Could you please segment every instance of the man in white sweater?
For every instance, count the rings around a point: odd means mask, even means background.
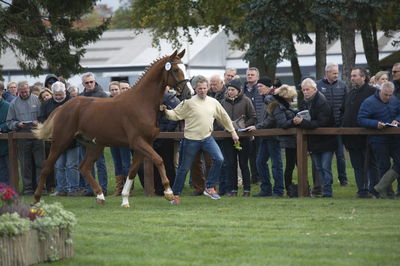
[[[184,137],[181,143],[179,164],[173,187],[174,199],[170,202],[173,204],[180,204],[180,195],[184,187],[186,176],[191,166],[193,160],[200,149],[209,154],[213,162],[206,181],[206,188],[203,194],[213,199],[220,199],[220,197],[214,188],[218,182],[222,164],[224,159],[220,149],[211,134],[213,130],[213,123],[215,119],[229,132],[232,134],[232,138],[235,143],[240,140],[232,124],[232,122],[225,110],[217,100],[206,95],[209,87],[207,79],[199,79],[195,87],[196,94],[191,99],[183,101],[173,110],[167,110],[165,105],[161,105],[160,110],[165,112],[166,118],[173,120],[185,120]]]

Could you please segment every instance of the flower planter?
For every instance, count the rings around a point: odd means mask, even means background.
[[[45,237],[41,237],[41,233],[34,229],[31,229],[30,231],[21,235],[11,236],[4,236],[0,237],[0,266],[7,266],[30,265],[32,264],[58,260],[73,256],[73,248],[70,229],[54,229],[53,233]]]

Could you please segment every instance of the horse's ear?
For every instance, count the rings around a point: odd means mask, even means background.
[[[176,57],[178,50],[174,50],[176,51],[170,56],[170,60],[172,60]]]
[[[178,55],[178,57],[182,59],[185,53],[185,49],[181,51]]]

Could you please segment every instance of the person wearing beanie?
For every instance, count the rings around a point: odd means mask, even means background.
[[[248,164],[250,145],[250,141],[249,137],[241,137],[239,140],[241,144],[242,150],[235,149],[233,140],[227,138],[222,140],[222,150],[227,166],[228,171],[227,190],[228,191],[227,196],[237,196],[238,192],[238,163],[237,158],[239,158],[239,164],[242,175],[244,188],[242,196],[249,197],[250,193],[251,180],[250,179],[250,172]],[[256,124],[256,114],[251,100],[247,97],[245,97],[243,91],[241,90],[242,84],[238,79],[230,81],[227,85],[227,93],[225,97],[221,102],[221,104],[228,114],[234,125],[236,130],[242,129],[250,126]],[[238,128],[242,126],[244,128]]]
[[[290,105],[297,96],[297,92],[295,88],[287,85],[283,85],[275,90],[273,98],[274,99],[268,106],[268,115],[272,117],[272,121],[275,121],[275,127],[285,129],[290,128],[295,126],[292,120],[295,116],[298,111],[290,106]],[[292,176],[293,172],[296,162],[296,136],[278,136],[277,138],[280,143],[280,147],[285,149],[285,154],[286,162],[284,174],[284,185],[288,196],[291,197],[297,196],[295,194],[290,192],[295,192],[295,189],[292,189]]]

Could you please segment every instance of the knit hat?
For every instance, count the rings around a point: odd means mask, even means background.
[[[260,83],[268,87],[272,87],[273,86],[272,81],[271,79],[267,77],[262,77],[264,78],[260,78],[257,83],[259,84]]]
[[[240,80],[238,79],[234,79],[229,82],[228,83],[226,86],[229,87],[234,87],[236,89],[240,92],[242,87],[242,84]]]

